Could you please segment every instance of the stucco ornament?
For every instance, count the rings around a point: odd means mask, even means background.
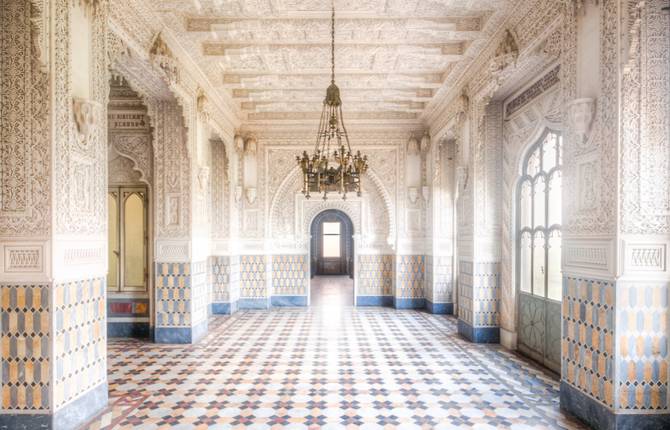
[[[73,98],[73,114],[80,137],[84,140],[88,140],[93,130],[97,120],[96,117],[96,103],[89,100],[78,98]]]
[[[257,188],[253,187],[247,187],[245,190],[245,195],[249,204],[253,204],[256,200],[257,196]]]
[[[421,152],[426,153],[430,147],[431,139],[428,131],[426,131],[423,136],[420,143]]]
[[[574,100],[568,104],[568,119],[572,130],[574,131],[578,138],[578,144],[583,145],[587,142],[590,134],[595,116],[595,111],[596,103],[594,99],[590,98],[580,98]]]
[[[246,141],[244,145],[244,147],[245,155],[254,156],[256,155],[257,151],[257,140],[255,136],[250,136]]]
[[[419,194],[418,193],[418,188],[416,187],[408,187],[408,197],[410,201],[412,204],[416,203]]]
[[[519,55],[519,48],[515,36],[510,30],[506,30],[503,39],[499,45],[491,62],[490,69],[494,75],[501,73],[511,66],[515,66]]]
[[[155,36],[151,47],[149,51],[150,57],[155,64],[164,72],[165,76],[169,83],[173,84],[179,82],[179,68],[171,50],[162,37],[160,32]]]
[[[236,134],[234,138],[234,143],[235,149],[238,153],[242,153],[244,150],[244,139],[241,134]]]
[[[419,153],[419,143],[417,139],[413,136],[409,139],[407,146],[407,151],[409,155],[418,155]]]

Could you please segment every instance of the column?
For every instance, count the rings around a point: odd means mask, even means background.
[[[500,338],[499,316],[500,234],[500,190],[502,130],[502,105],[484,97],[477,100],[471,110],[472,125],[472,139],[465,139],[463,144],[470,147],[469,167],[460,180],[464,187],[459,198],[459,227],[463,225],[463,232],[459,232],[459,311],[458,330],[461,335],[474,342],[480,343],[498,343]]]
[[[568,41],[573,48],[566,52],[566,63],[575,74],[568,76],[564,91],[569,102],[567,116],[571,119],[566,135],[564,200],[566,233],[563,243],[563,311],[561,407],[598,429],[670,428],[670,410],[668,400],[668,322],[670,221],[667,216],[670,199],[670,173],[667,168],[670,158],[670,17],[661,8],[668,3],[660,1],[627,2],[622,10],[616,1],[585,2],[581,9],[570,10],[566,27],[574,39]],[[584,70],[590,56],[597,52],[609,54],[599,56],[605,60],[592,76]],[[624,32],[615,25],[597,25],[601,23],[625,22]],[[599,36],[589,33],[589,28],[600,28]]]
[[[107,261],[106,165],[107,159],[106,122],[106,96],[108,89],[104,45],[107,4],[74,3],[63,0],[50,2],[46,11],[29,2],[4,2],[0,25],[2,124],[0,131],[2,186],[0,194],[0,303],[2,380],[0,422],[1,428],[75,428],[107,406],[106,343],[106,283]]]

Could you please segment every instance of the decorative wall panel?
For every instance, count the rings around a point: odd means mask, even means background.
[[[191,263],[156,263],[156,280],[155,284],[156,304],[156,326],[161,327],[191,327]]]
[[[494,263],[479,262],[474,263],[473,290],[473,325],[476,327],[498,327],[500,314],[499,309],[499,296],[500,292],[499,285],[499,263]]]
[[[613,283],[605,281],[564,277],[562,317],[563,321],[562,340],[562,380],[609,407],[614,408],[614,371],[615,287]]]
[[[358,259],[357,276],[358,280],[357,293],[360,296],[394,296],[393,288],[395,275],[394,264],[395,256],[391,255],[359,255]]]
[[[458,315],[459,319],[464,321],[472,326],[474,325],[473,314],[473,262],[460,260],[459,265],[458,292],[459,293],[458,310]]]
[[[193,327],[207,320],[208,312],[207,308],[211,298],[208,296],[207,273],[207,263],[204,261],[191,263],[191,320]]]
[[[267,298],[266,267],[267,257],[263,255],[244,255],[240,257],[240,297],[246,299],[262,299]]]
[[[2,329],[2,409],[12,411],[49,411],[52,405],[50,391],[51,376],[50,367],[51,342],[50,311],[50,297],[51,287],[47,285],[4,285],[0,286],[1,296],[0,312]]]
[[[619,409],[636,410],[668,410],[668,371],[670,364],[668,354],[668,283],[633,283],[619,282],[617,286],[616,322],[618,385],[617,401]]]
[[[41,68],[39,61],[38,34],[31,29],[32,12],[30,2],[3,2],[3,12],[0,18],[0,74],[2,78],[0,82],[0,154],[0,235],[42,236],[50,233],[50,183],[51,157],[48,120],[49,106],[48,76]]]
[[[106,366],[107,354],[106,299],[106,286],[105,277],[58,284],[54,285],[54,317],[55,321],[54,376],[54,408],[57,409],[90,390],[106,382],[107,378]]]
[[[230,302],[230,296],[231,270],[230,257],[226,256],[214,256],[210,258],[210,263],[212,291],[211,301],[214,303],[225,303]]]
[[[307,295],[307,285],[309,274],[306,255],[274,255],[272,258],[272,295],[302,296]]]
[[[426,298],[434,303],[453,303],[452,261],[452,257],[448,256],[436,256],[426,255]]]
[[[397,275],[396,298],[424,298],[425,268],[425,256],[421,255],[402,255],[396,257],[397,261]]]
[[[191,215],[190,211],[191,203],[191,163],[189,154],[186,147],[186,131],[184,127],[181,107],[174,101],[162,101],[149,104],[149,114],[154,127],[155,147],[154,170],[155,168],[154,202],[156,225],[154,232],[156,238],[180,238],[189,237]]]

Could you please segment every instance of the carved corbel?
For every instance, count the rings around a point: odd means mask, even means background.
[[[569,125],[573,132],[577,135],[580,145],[583,145],[588,141],[595,116],[596,108],[596,100],[589,98],[582,98],[571,101],[567,106],[568,114],[568,119]]]
[[[416,139],[413,134],[408,141],[407,146],[407,151],[408,155],[414,156],[419,154],[419,143],[417,139]]]
[[[253,204],[256,200],[257,195],[257,191],[256,187],[247,187],[245,190],[245,195],[247,200],[249,204]]]
[[[149,53],[150,57],[153,63],[157,65],[164,73],[167,80],[170,84],[176,84],[179,80],[179,68],[176,60],[172,52],[166,42],[164,41],[160,32],[158,32],[153,41]]]
[[[421,150],[424,154],[427,153],[427,152],[430,147],[430,143],[431,141],[430,136],[428,131],[426,130],[421,140],[421,142],[420,146]]]
[[[98,103],[86,99],[78,98],[73,98],[73,110],[74,118],[77,128],[78,133],[82,139],[87,140],[90,136],[97,122],[96,110]]]
[[[236,151],[236,152],[241,154],[244,150],[244,139],[241,134],[237,133],[234,137],[234,147]]]
[[[414,204],[417,202],[418,198],[418,188],[416,187],[408,187],[408,198],[411,203]]]
[[[499,75],[510,67],[515,67],[519,56],[519,49],[517,40],[512,31],[508,29],[505,32],[503,39],[496,49],[495,53],[490,65],[491,72],[495,75]]]
[[[210,106],[209,101],[203,90],[200,87],[197,92],[196,100],[197,112],[204,122],[208,122],[210,118]]]
[[[257,152],[257,140],[255,136],[252,135],[248,137],[244,143],[244,154],[247,156],[255,156]]]

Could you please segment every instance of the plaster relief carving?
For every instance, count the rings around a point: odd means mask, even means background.
[[[257,194],[257,189],[254,187],[249,187],[245,189],[245,195],[249,204],[254,204],[256,200]]]
[[[179,82],[179,67],[171,50],[163,38],[160,32],[155,36],[150,49],[149,52],[150,57],[155,64],[163,71],[165,76],[169,83],[174,84]]]
[[[74,118],[77,124],[77,130],[84,142],[88,141],[97,121],[97,103],[91,101],[78,98],[75,98],[72,103],[72,107],[74,115]]]
[[[408,195],[409,201],[413,204],[417,202],[418,196],[419,195],[417,187],[408,187]]]
[[[7,272],[41,272],[43,269],[42,248],[40,247],[14,246],[4,246],[5,259],[4,270]]]
[[[491,62],[490,70],[494,75],[498,75],[510,67],[516,66],[517,59],[519,58],[519,49],[516,38],[512,32],[508,29],[504,34],[503,39],[497,48],[494,56]]]
[[[587,143],[595,116],[596,103],[594,99],[588,98],[580,98],[569,103],[567,107],[569,124],[572,130],[576,135],[578,139],[578,143],[581,147]]]

